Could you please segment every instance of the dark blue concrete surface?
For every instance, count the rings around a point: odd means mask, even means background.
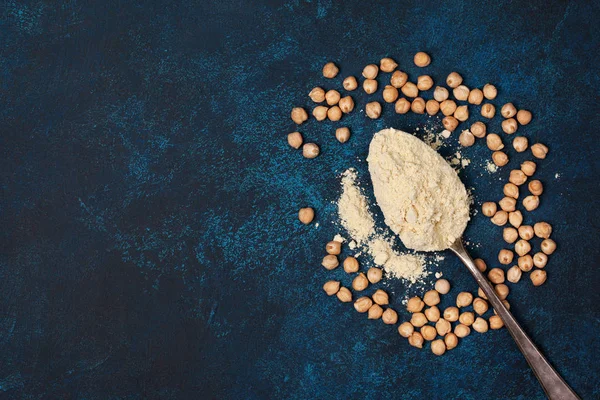
[[[335,60],[341,67],[341,76],[358,75],[364,65],[392,55],[413,78],[419,72],[410,62],[415,51],[426,50],[434,60],[426,70],[438,82],[454,69],[463,74],[469,87],[494,82],[501,90],[495,105],[511,101],[534,112],[534,121],[519,132],[548,144],[552,153],[539,164],[538,177],[547,185],[541,206],[532,216],[552,223],[559,248],[547,267],[549,282],[535,289],[526,277],[509,295],[513,312],[550,360],[584,399],[600,398],[600,351],[598,181],[600,14],[598,2],[433,2],[295,1],[283,4],[261,1],[180,2],[58,1],[3,1],[0,16],[0,224],[0,397],[14,399],[181,399],[185,398],[362,399],[400,398],[521,399],[543,398],[543,393],[506,331],[472,335],[442,358],[411,348],[392,328],[354,313],[351,306],[326,297],[319,287],[331,276],[350,282],[340,270],[329,273],[319,266],[323,244],[339,231],[334,224],[339,172],[356,165],[367,189],[364,160],[372,133],[388,125],[407,130],[439,125],[439,120],[416,115],[398,116],[386,105],[382,119],[368,122],[359,111],[342,120],[354,131],[351,141],[342,146],[331,137],[335,124],[310,122],[300,127],[305,136],[321,145],[323,156],[309,161],[287,147],[285,135],[296,128],[287,115],[294,105],[309,105],[306,95],[314,85],[339,86],[342,78],[326,82],[319,74],[324,61]],[[476,203],[501,197],[499,178],[506,179],[508,169],[490,176],[478,168],[490,155],[481,142],[463,152],[474,162],[461,176],[468,186],[476,187]],[[472,252],[491,262],[502,245],[499,231],[478,215],[465,234],[470,241],[482,244]],[[475,283],[449,254],[439,267],[456,288],[475,290]],[[299,206],[315,206],[319,228],[301,226],[295,217]],[[404,292],[401,282],[386,281],[382,286],[397,294]],[[448,154],[456,145],[456,134],[442,152]],[[357,111],[367,97],[356,91]],[[499,118],[489,128],[499,131]]]

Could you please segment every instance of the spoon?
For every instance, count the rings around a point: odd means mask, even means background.
[[[563,400],[580,399],[550,364],[526,334],[515,319],[496,294],[493,288],[476,266],[473,260],[465,249],[462,242],[462,238],[458,238],[449,249],[456,254],[465,265],[473,276],[481,288],[494,309],[500,317],[533,371],[549,399],[554,400]]]

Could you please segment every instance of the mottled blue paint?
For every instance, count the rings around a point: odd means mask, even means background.
[[[409,347],[393,328],[368,320],[321,292],[322,283],[331,277],[351,283],[341,270],[328,272],[319,267],[323,244],[339,231],[334,224],[339,172],[356,165],[363,187],[370,192],[365,158],[372,133],[388,125],[407,130],[440,125],[440,119],[413,115],[399,116],[387,105],[381,119],[367,122],[361,110],[367,98],[361,91],[353,93],[357,111],[341,120],[354,134],[344,146],[332,139],[336,124],[310,121],[299,128],[306,138],[320,144],[323,155],[307,161],[286,145],[285,134],[298,128],[288,119],[293,105],[311,106],[306,95],[313,86],[340,87],[342,78],[385,56],[393,56],[412,78],[425,71],[439,82],[453,69],[463,74],[469,87],[494,82],[500,90],[496,105],[511,101],[534,112],[535,121],[518,132],[548,144],[552,152],[535,173],[547,186],[541,205],[529,221],[545,218],[553,224],[559,249],[547,266],[549,281],[536,289],[526,280],[510,289],[512,310],[554,365],[583,398],[600,398],[597,361],[600,345],[594,334],[600,330],[598,207],[597,111],[600,7],[595,2],[431,2],[289,1],[154,2],[71,1],[60,4],[43,1],[4,2],[0,16],[0,171],[2,175],[0,262],[0,398],[157,399],[203,398],[370,399],[392,398],[543,399],[542,391],[506,331],[474,334],[442,358]],[[499,179],[507,179],[507,168],[495,175],[479,174],[490,153],[481,142],[463,152],[474,163],[460,175],[469,187],[476,187],[476,204],[501,197]],[[501,232],[478,214],[465,233],[474,253],[492,263],[501,246]],[[475,290],[473,281],[449,253],[439,267],[456,288]],[[295,217],[298,207],[315,206],[319,228],[301,226]],[[431,53],[434,63],[423,71],[411,65],[412,55],[421,49]],[[322,65],[331,59],[341,66],[341,76],[331,81],[319,77]],[[404,290],[402,283],[388,280],[379,286],[389,289],[396,307]],[[456,147],[456,134],[440,153],[449,156]],[[526,158],[508,149],[514,165]],[[500,131],[499,118],[488,125],[490,131]]]

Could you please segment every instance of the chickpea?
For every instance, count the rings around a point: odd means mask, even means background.
[[[494,133],[491,133],[487,135],[486,139],[486,143],[488,148],[493,151],[497,151],[503,149],[504,147],[502,140],[499,135],[498,135]]]
[[[462,292],[460,293],[459,293],[456,300],[456,304],[458,308],[466,307],[470,305],[473,299],[473,295],[471,293],[467,292]]]
[[[374,101],[374,102],[367,103],[365,107],[365,112],[368,117],[372,119],[376,119],[380,117],[382,111],[381,104],[378,102]]]
[[[415,327],[421,327],[425,325],[428,321],[425,315],[426,314],[424,314],[420,312],[415,312],[411,317],[410,323]]]
[[[382,278],[382,270],[378,268],[374,267],[371,267],[367,272],[367,277],[370,283],[374,284],[379,282]]]
[[[513,139],[513,147],[516,151],[520,153],[525,151],[527,149],[528,145],[528,139],[522,136],[518,136]]]
[[[538,180],[533,180],[528,184],[528,188],[531,194],[539,196],[543,193],[543,187],[542,183]]]
[[[349,289],[345,287],[340,287],[340,288],[336,295],[340,301],[345,303],[353,301],[352,300],[352,295]]]
[[[403,337],[407,338],[409,337],[413,334],[414,330],[414,329],[413,325],[409,322],[403,322],[403,323],[399,325],[398,330],[399,334]]]
[[[350,137],[350,132],[349,128],[345,127],[341,127],[336,129],[335,137],[340,143],[344,143],[348,141]]]
[[[318,106],[313,109],[313,115],[317,121],[322,121],[326,119],[327,117],[328,107],[324,106]]]
[[[432,88],[434,83],[432,79],[429,75],[422,75],[417,78],[417,88],[422,91],[426,91]]]
[[[455,117],[451,116],[446,116],[448,117],[443,118],[442,123],[445,129],[451,132],[455,130],[458,125],[458,121]]]
[[[508,295],[510,291],[507,285],[503,284],[497,284],[499,285],[495,285],[494,289],[497,295],[500,299],[501,300],[505,300]]]
[[[426,326],[421,327],[420,332],[423,337],[426,341],[431,341],[436,338],[437,333],[436,329],[432,326],[428,325],[424,325]]]
[[[494,330],[501,329],[504,325],[503,321],[502,320],[499,316],[495,315],[489,318],[489,325],[490,329]]]
[[[376,80],[372,79],[365,79],[363,83],[363,90],[368,94],[372,94],[376,92],[378,88],[378,83]]]
[[[443,87],[439,86],[437,86],[434,91],[433,95],[435,100],[441,103],[442,102],[448,99],[449,95],[449,93],[447,89]]]
[[[325,99],[328,105],[332,106],[338,104],[339,101],[341,97],[340,93],[336,90],[329,90],[325,95]]]
[[[514,255],[512,251],[507,249],[501,249],[498,255],[498,260],[501,264],[506,265],[510,264],[512,262]]]
[[[539,197],[537,196],[532,195],[525,197],[523,200],[523,204],[524,208],[528,211],[532,211],[538,208],[539,204]]]
[[[519,195],[519,191],[518,186],[517,186],[512,183],[508,183],[504,185],[503,192],[506,196],[514,198],[514,199],[518,199]]]
[[[495,106],[489,103],[486,103],[482,106],[481,111],[481,115],[486,118],[491,119],[495,116]]]
[[[313,220],[315,214],[313,209],[309,207],[305,208],[302,208],[299,210],[298,217],[301,222],[306,225],[310,224]]]
[[[552,227],[549,223],[545,222],[539,222],[535,224],[534,225],[533,229],[534,231],[536,236],[540,238],[547,239],[549,238],[552,232]]]
[[[402,87],[401,90],[403,94],[407,97],[409,97],[413,98],[418,97],[419,91],[417,87],[414,83],[410,82],[406,82]]]
[[[346,273],[353,273],[358,272],[359,268],[359,263],[358,261],[355,257],[349,256],[344,260],[343,264],[343,268]]]
[[[335,122],[340,120],[342,116],[342,112],[339,106],[338,107],[337,105],[332,107],[327,111],[327,115],[328,119]]]
[[[337,241],[331,241],[326,244],[326,252],[329,254],[335,255],[339,255],[341,251],[341,243]]]
[[[489,307],[487,301],[483,299],[478,297],[473,302],[473,308],[475,312],[479,315],[483,315],[484,314],[488,311]]]
[[[394,102],[397,100],[398,96],[398,89],[390,85],[386,85],[383,91],[383,98],[385,102],[390,103]]]
[[[423,298],[424,303],[429,306],[433,306],[439,304],[440,300],[440,298],[439,293],[435,290],[431,290],[426,292]]]
[[[519,256],[523,256],[527,254],[531,251],[531,246],[528,241],[521,239],[515,245],[515,251]]]
[[[483,93],[486,99],[491,100],[495,99],[497,95],[497,90],[495,86],[491,84],[486,84],[483,89]]]
[[[474,330],[480,333],[484,333],[488,331],[488,324],[486,320],[480,317],[478,317],[474,322],[472,326]]]
[[[517,240],[518,236],[518,233],[516,229],[511,227],[505,227],[503,231],[503,239],[508,243],[513,243]]]
[[[501,109],[501,115],[506,119],[511,118],[515,116],[517,112],[516,107],[511,103],[506,103]]]
[[[462,106],[458,106],[454,113],[454,117],[458,120],[462,122],[466,121],[468,119],[469,115],[468,106],[464,105]]]
[[[342,98],[341,98],[338,105],[343,113],[347,114],[353,111],[355,105],[353,100],[351,96],[346,96]]]
[[[320,87],[314,87],[309,94],[309,96],[313,102],[318,103],[320,103],[324,101],[326,97],[324,89]]]
[[[548,256],[542,252],[537,252],[533,257],[533,264],[538,268],[544,268],[546,265],[548,260]]]
[[[322,266],[329,270],[333,270],[334,269],[339,265],[339,261],[335,255],[330,254],[326,256],[325,256],[322,261]]]
[[[425,108],[427,113],[432,116],[438,113],[440,108],[440,107],[439,103],[435,100],[431,99],[426,102]]]
[[[474,263],[480,272],[485,272],[487,268],[485,261],[479,258],[478,258],[474,260]]]
[[[472,90],[471,90],[469,94],[467,99],[470,104],[479,105],[482,103],[484,97],[483,93],[480,89],[476,88]]]
[[[454,329],[454,333],[457,337],[462,338],[463,338],[469,335],[470,333],[470,329],[469,327],[462,324],[457,324]]]
[[[383,313],[383,308],[377,304],[374,304],[369,308],[368,313],[368,319],[374,320],[377,319],[381,318],[381,317]]]
[[[394,71],[398,65],[393,59],[387,57],[380,60],[380,65],[379,69],[383,72],[389,73]]]
[[[482,122],[476,122],[471,125],[470,130],[473,135],[478,138],[482,138],[485,137],[486,133],[486,125]]]
[[[389,298],[388,294],[384,291],[380,289],[378,289],[372,296],[372,298],[375,303],[379,305],[388,305],[389,303]]]
[[[447,100],[441,101],[440,108],[440,109],[445,116],[449,116],[453,115],[457,108],[457,107],[456,103],[452,100]]]
[[[519,110],[516,115],[517,120],[519,124],[524,125],[526,125],[530,123],[532,119],[532,114],[530,111],[524,110]]]
[[[443,295],[448,293],[450,290],[450,284],[448,280],[444,279],[438,279],[435,284],[435,289],[438,293]]]
[[[508,269],[506,276],[507,276],[507,280],[512,283],[517,283],[521,279],[522,273],[521,269],[517,266],[515,265]]]
[[[417,348],[422,348],[424,341],[424,340],[422,336],[419,332],[414,332],[408,339],[410,345]]]
[[[413,60],[415,65],[419,67],[425,67],[429,65],[431,61],[430,57],[427,53],[423,52],[419,52],[417,53],[416,53]]]
[[[556,249],[556,244],[554,240],[547,238],[549,239],[544,239],[541,244],[541,248],[543,253],[547,255],[551,255]]]
[[[287,139],[288,143],[291,147],[295,149],[299,149],[303,143],[303,139],[302,135],[298,132],[292,132],[287,135]]]
[[[534,228],[528,225],[523,225],[518,228],[518,232],[521,239],[527,240],[531,240],[534,236]]]
[[[532,153],[536,158],[541,159],[545,159],[548,152],[548,147],[540,143],[537,143],[533,145],[532,144],[531,149]]]
[[[362,72],[362,76],[367,79],[371,79],[372,80],[376,78],[378,74],[379,70],[378,66],[374,64],[370,64],[366,66],[365,66]]]
[[[523,217],[521,211],[517,210],[509,213],[508,218],[509,222],[513,227],[518,228],[522,225]]]
[[[355,77],[353,76],[348,76],[348,77],[344,79],[343,84],[344,89],[348,91],[352,91],[357,89],[358,85],[358,83]]]
[[[503,283],[505,280],[505,275],[504,271],[500,268],[492,268],[488,273],[488,277],[489,281],[495,284]]]
[[[455,88],[462,84],[463,78],[457,72],[453,72],[448,75],[446,82],[449,87],[454,89]]]
[[[440,356],[444,354],[446,350],[446,346],[444,341],[442,339],[438,339],[431,342],[431,349],[432,353],[438,356]]]
[[[446,347],[447,350],[451,350],[455,348],[458,344],[458,339],[457,335],[451,332],[450,332],[445,335],[444,340]]]
[[[518,258],[518,266],[523,272],[527,272],[531,270],[533,267],[533,260],[531,256],[532,255],[527,254]]]
[[[390,84],[396,88],[400,88],[405,85],[408,79],[408,75],[405,72],[401,71],[395,71],[392,75],[391,79],[390,80]]]
[[[364,273],[359,273],[353,280],[352,284],[352,288],[356,291],[362,291],[366,289],[368,287],[369,283],[367,278]]]
[[[510,173],[509,177],[509,181],[514,184],[518,186],[519,186],[526,182],[527,178],[527,176],[523,171],[519,170],[512,170]]]
[[[547,279],[547,274],[545,270],[543,270],[537,269],[530,274],[530,278],[534,286],[539,286],[543,284]]]
[[[392,325],[398,322],[398,317],[397,312],[390,308],[388,308],[383,312],[382,316],[382,320],[385,324]]]
[[[495,214],[491,219],[492,223],[498,226],[502,226],[505,225],[508,220],[508,214],[505,210],[500,210],[495,213]]]
[[[486,202],[482,204],[482,212],[485,216],[490,217],[494,216],[497,210],[497,206],[495,202]]]
[[[413,101],[411,105],[411,111],[412,111],[417,114],[423,114],[425,110],[425,101],[420,97],[416,97]]]
[[[504,120],[501,125],[504,132],[508,134],[513,134],[518,130],[518,126],[517,122],[514,118],[510,118]]]
[[[483,299],[486,300],[487,300],[487,298],[485,294],[481,288],[478,288],[478,296]]]
[[[340,286],[340,282],[336,281],[328,281],[323,285],[323,289],[329,297],[335,294],[339,291]]]
[[[323,76],[330,79],[335,77],[338,73],[339,72],[339,68],[332,62],[327,62],[329,63],[325,64],[322,70]]]
[[[405,114],[409,111],[411,107],[411,103],[405,98],[400,98],[395,104],[395,112],[399,114]]]
[[[495,165],[499,166],[500,167],[505,166],[509,161],[509,159],[505,152],[499,151],[497,151],[492,154],[492,159]]]
[[[448,321],[453,322],[457,321],[459,317],[459,309],[456,307],[449,307],[445,309],[443,314],[443,318]]]
[[[362,313],[366,312],[370,309],[373,304],[371,299],[369,297],[365,296],[361,297],[355,301],[354,306],[357,312]]]
[[[300,107],[296,107],[292,109],[291,114],[291,119],[298,125],[300,125],[308,119],[308,115],[306,111],[302,108]]]
[[[511,197],[503,197],[499,202],[499,204],[502,210],[509,212],[515,211],[516,201],[517,200]]]
[[[525,175],[529,176],[528,177],[533,175],[535,172],[536,168],[536,164],[532,161],[526,161],[521,164],[521,169]]]
[[[409,299],[406,306],[407,310],[408,311],[412,313],[416,313],[420,312],[423,308],[425,304],[419,297],[416,296]]]
[[[438,307],[436,306],[432,306],[424,311],[424,313],[427,319],[431,322],[436,322],[439,320],[440,316],[440,312]]]
[[[441,318],[437,320],[435,327],[438,334],[438,335],[443,336],[451,332],[452,328],[450,322],[442,318]]]
[[[475,138],[473,134],[469,131],[465,130],[461,132],[461,133],[458,140],[462,147],[468,147],[472,146],[475,142]]]
[[[460,101],[466,101],[468,98],[470,93],[470,89],[466,86],[464,85],[460,85],[453,89],[453,94],[456,99]]]
[[[459,317],[459,322],[462,324],[466,326],[471,326],[474,321],[475,317],[473,312],[463,312]]]

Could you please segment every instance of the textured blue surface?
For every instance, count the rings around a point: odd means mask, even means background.
[[[320,144],[323,156],[307,161],[287,146],[284,134],[297,128],[288,118],[292,106],[309,104],[306,95],[314,85],[340,86],[343,75],[358,75],[364,65],[392,55],[413,78],[419,71],[410,62],[415,51],[426,50],[434,60],[426,70],[437,82],[456,69],[471,87],[493,82],[500,88],[496,106],[511,101],[534,112],[534,121],[519,133],[548,144],[552,153],[539,164],[538,177],[547,185],[540,208],[531,215],[551,221],[559,248],[547,267],[549,281],[537,289],[526,279],[511,289],[512,310],[549,359],[583,398],[599,398],[600,326],[598,200],[598,105],[600,38],[598,2],[431,2],[297,1],[280,4],[261,1],[179,2],[90,2],[74,0],[60,4],[44,1],[7,1],[0,12],[0,171],[2,175],[0,261],[0,398],[142,399],[217,398],[363,399],[400,398],[521,399],[543,398],[543,393],[506,331],[473,334],[442,358],[411,348],[392,328],[365,318],[322,292],[321,285],[331,276],[350,282],[341,270],[329,273],[319,266],[323,244],[339,231],[334,225],[337,173],[356,165],[367,189],[364,160],[372,133],[388,125],[407,130],[439,125],[439,119],[413,115],[399,116],[387,105],[381,119],[368,122],[360,111],[344,118],[354,135],[344,146],[332,139],[335,124],[310,121],[300,128],[307,138]],[[476,190],[476,201],[501,198],[499,178],[507,179],[507,168],[495,175],[479,174],[489,154],[481,142],[463,152],[474,162],[460,177]],[[482,244],[472,252],[491,262],[502,245],[500,233],[479,214],[465,233],[468,240]],[[439,267],[456,288],[475,290],[475,283],[449,254]],[[307,204],[316,208],[319,228],[301,226],[296,219],[297,209]],[[326,82],[320,75],[321,66],[330,59],[341,65],[341,78]],[[388,280],[384,285],[394,294],[404,292],[401,283]],[[356,91],[357,112],[367,97]],[[498,132],[500,120],[496,118],[488,127]]]

